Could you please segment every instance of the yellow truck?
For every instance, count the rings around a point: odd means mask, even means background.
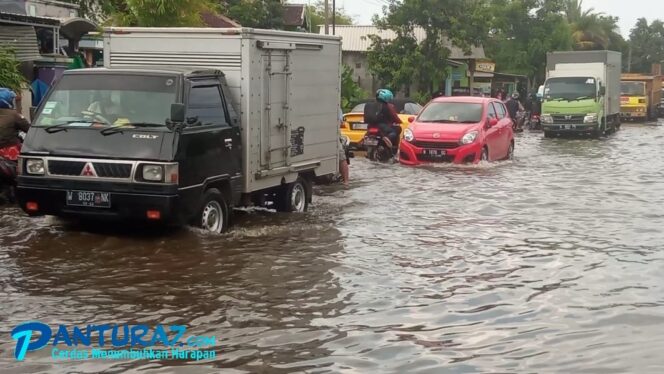
[[[658,115],[658,104],[660,104],[662,97],[662,84],[661,67],[658,65],[654,65],[652,75],[625,73],[621,75],[621,119],[626,120],[639,120],[643,121],[656,119]]]

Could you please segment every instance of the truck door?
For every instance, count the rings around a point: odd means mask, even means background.
[[[290,111],[289,102],[289,85],[291,80],[290,63],[290,54],[288,50],[270,49],[263,49],[261,57],[263,70],[263,88],[262,92],[263,104],[263,112],[261,124],[261,165],[264,170],[269,170],[290,165],[291,135],[291,125],[289,115]]]
[[[181,177],[185,179],[184,186],[204,183],[208,179],[227,176],[232,178],[240,173],[240,159],[241,145],[239,128],[231,125],[229,115],[222,97],[222,90],[218,79],[191,80],[187,96],[186,111],[186,121],[187,125],[182,134],[178,151],[184,155],[180,159],[183,166],[180,171]]]

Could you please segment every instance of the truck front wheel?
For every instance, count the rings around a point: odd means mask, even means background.
[[[294,182],[286,185],[280,188],[275,197],[275,206],[277,211],[282,212],[296,212],[301,213],[307,211],[309,202],[311,199],[311,189],[308,185],[306,180],[298,176],[298,179]]]
[[[203,198],[203,202],[197,216],[197,226],[207,231],[215,233],[223,233],[228,229],[230,221],[228,205],[222,193],[217,188],[211,188],[206,191]]]

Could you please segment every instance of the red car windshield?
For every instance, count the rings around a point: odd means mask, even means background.
[[[443,102],[434,102],[429,105],[423,110],[418,119],[419,122],[442,123],[457,123],[461,124],[476,123],[481,122],[483,110],[482,104],[478,103]]]

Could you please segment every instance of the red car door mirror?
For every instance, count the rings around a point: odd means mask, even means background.
[[[415,118],[416,117],[412,116],[408,118],[408,122],[411,123],[413,123],[415,119]]]
[[[488,123],[489,127],[493,127],[497,125],[499,121],[498,120],[497,118],[489,118]]]

